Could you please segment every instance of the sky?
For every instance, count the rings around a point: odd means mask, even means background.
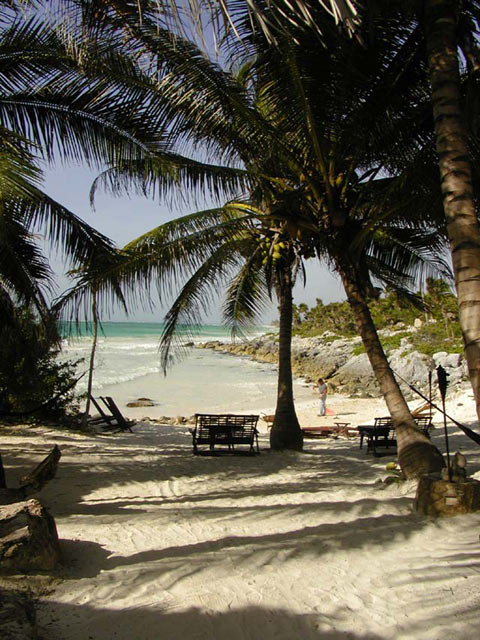
[[[98,172],[83,167],[59,166],[45,170],[44,190],[49,196],[54,198],[92,226],[110,238],[120,247],[149,230],[178,216],[196,210],[191,208],[172,209],[158,201],[137,196],[117,198],[100,192],[96,197],[95,210],[91,208],[89,198],[90,187]],[[313,307],[318,297],[325,303],[346,299],[342,286],[337,277],[330,273],[316,261],[309,260],[306,287],[298,282],[294,292],[294,300],[296,304],[305,303]],[[127,318],[120,309],[102,320],[152,322],[161,322],[168,307],[158,306],[153,313],[147,310],[138,309],[131,312]],[[61,255],[49,254],[58,284],[58,294],[69,287],[69,281],[65,274],[68,269]],[[205,319],[206,324],[221,324],[220,302]],[[279,317],[276,307],[273,303],[261,320],[267,324]]]

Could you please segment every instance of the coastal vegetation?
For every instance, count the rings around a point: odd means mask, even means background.
[[[67,411],[71,412],[75,404],[76,362],[60,362],[57,358],[60,348],[60,338],[57,331],[56,318],[52,316],[40,320],[32,307],[9,307],[8,317],[4,312],[0,329],[0,390],[1,398],[0,414],[20,417],[25,420],[36,419],[62,420]]]
[[[424,291],[418,291],[416,295],[408,298],[399,296],[397,292],[389,290],[368,302],[374,323],[378,330],[392,329],[392,334],[381,331],[380,338],[385,352],[399,347],[402,339],[408,336],[411,346],[420,353],[432,355],[436,352],[458,353],[462,351],[462,342],[461,331],[458,319],[458,308],[457,299],[450,286],[445,280],[429,278]],[[312,337],[327,333],[331,341],[343,337],[352,337],[357,335],[353,314],[347,302],[338,302],[327,304],[318,299],[316,305],[310,308],[306,304],[294,305],[293,315],[294,319],[293,334],[303,337]],[[412,327],[417,321],[418,327],[415,333],[403,330]],[[355,354],[365,352],[364,345],[359,345],[355,350]]]

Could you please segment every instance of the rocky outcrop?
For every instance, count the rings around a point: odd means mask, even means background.
[[[148,407],[155,406],[155,402],[148,398],[138,398],[138,399],[134,401],[128,402],[126,406],[132,408],[144,407]]]
[[[362,397],[376,397],[381,395],[366,353],[357,353],[362,349],[360,338],[337,338],[328,332],[322,335],[308,338],[294,337],[292,341],[292,366],[294,374],[309,381],[315,381],[320,377],[327,379],[330,391],[335,391],[348,395],[356,395]],[[399,348],[387,352],[393,370],[398,374],[402,389],[408,399],[414,394],[401,378],[424,392],[428,390],[429,373],[441,364],[449,375],[449,387],[450,391],[468,383],[468,375],[463,355],[440,352],[430,356],[414,351],[407,338],[402,339]],[[258,361],[276,364],[278,356],[278,337],[274,334],[267,334],[249,341],[230,343],[215,341],[205,343],[199,347],[251,358]],[[395,334],[390,331],[389,335]]]

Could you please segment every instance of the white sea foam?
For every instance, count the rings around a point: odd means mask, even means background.
[[[103,336],[98,340],[93,387],[95,395],[113,395],[122,406],[139,397],[150,397],[164,415],[187,415],[200,411],[242,411],[244,407],[253,407],[270,412],[275,405],[277,388],[277,370],[275,365],[255,362],[243,357],[238,357],[209,350],[191,348],[184,359],[170,368],[166,377],[161,370],[157,336],[149,335],[123,335]],[[66,341],[60,357],[64,359],[85,359],[80,369],[87,370],[91,347],[91,338],[84,336],[78,339]],[[312,391],[296,383],[296,399],[313,398]],[[209,339],[225,341],[225,336],[213,331],[201,335],[200,343]],[[86,389],[87,376],[83,377],[78,386],[79,393]],[[145,415],[145,409],[138,409],[139,415]],[[173,347],[174,357],[178,353]]]

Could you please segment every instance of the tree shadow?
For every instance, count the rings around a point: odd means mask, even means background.
[[[93,578],[104,571],[110,571],[123,567],[141,566],[144,583],[153,582],[160,576],[173,571],[183,579],[188,575],[205,573],[216,566],[221,567],[227,557],[234,557],[236,564],[252,567],[256,565],[263,566],[280,555],[284,562],[306,558],[317,562],[323,555],[338,551],[351,551],[368,549],[374,558],[377,552],[388,552],[388,548],[400,539],[406,541],[426,524],[425,519],[415,516],[385,514],[381,516],[357,517],[348,522],[342,521],[309,526],[283,532],[260,535],[228,535],[201,541],[151,549],[123,556],[113,554],[97,542],[61,539],[61,544],[64,566],[59,573],[63,579]],[[208,530],[208,518],[213,518],[231,523],[234,517],[245,523],[246,517],[244,512],[236,513],[230,508],[226,514],[219,514],[217,509],[210,509],[204,513],[192,515],[192,519],[201,519]],[[261,514],[266,518],[264,506],[256,508],[256,513],[251,515],[253,524]],[[348,505],[331,503],[332,508],[340,512]],[[299,509],[297,513],[288,511],[292,519],[301,513]]]
[[[296,614],[286,609],[256,606],[232,607],[226,611],[204,610],[197,606],[169,607],[168,596],[164,606],[127,608],[116,610],[88,605],[74,605],[51,602],[39,606],[37,616],[42,637],[46,640],[68,637],[68,640],[155,640],[162,638],[169,640],[229,639],[235,640],[383,640],[375,633],[357,633],[350,630],[354,625],[351,620],[351,611],[346,607],[324,616],[321,612],[314,614]]]

